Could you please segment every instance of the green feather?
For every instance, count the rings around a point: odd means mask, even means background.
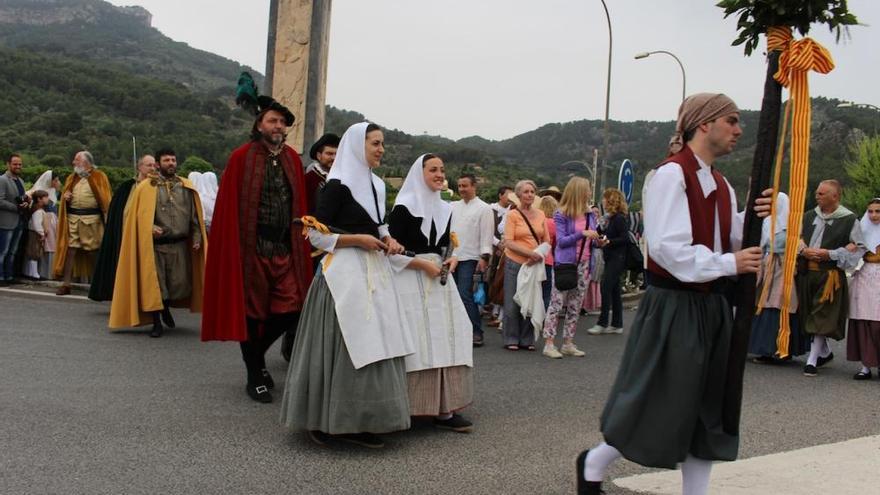
[[[255,115],[258,113],[258,89],[251,75],[247,72],[242,72],[239,77],[236,92],[236,104],[245,110]]]

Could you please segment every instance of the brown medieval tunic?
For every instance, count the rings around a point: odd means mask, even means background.
[[[202,244],[198,213],[194,203],[193,192],[184,187],[179,177],[175,176],[169,179],[159,177],[154,179],[157,189],[157,195],[154,225],[162,229],[162,234],[154,238],[154,249],[156,261],[156,269],[163,301],[187,299],[192,292],[190,245]]]

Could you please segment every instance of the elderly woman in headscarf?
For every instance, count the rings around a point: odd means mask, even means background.
[[[384,134],[377,125],[364,122],[351,126],[342,137],[336,160],[316,206],[315,219],[307,217],[304,222],[309,228],[308,238],[315,247],[328,253],[310,287],[300,317],[282,402],[281,421],[292,430],[305,430],[314,442],[323,444],[336,439],[371,448],[381,448],[385,443],[376,435],[410,428],[410,418],[404,357],[414,352],[413,340],[407,330],[395,283],[395,272],[404,269],[411,259],[390,257],[403,252],[402,246],[391,236],[385,222],[385,184],[371,170],[379,165],[384,152]]]
[[[767,218],[763,219],[761,245],[763,256],[762,266],[757,278],[759,298],[757,304],[761,311],[753,318],[749,346],[749,353],[757,355],[752,361],[759,364],[774,364],[809,351],[810,341],[800,328],[797,312],[798,306],[797,291],[792,289],[789,310],[789,335],[781,336],[780,321],[784,280],[783,275],[783,267],[788,217],[790,209],[789,196],[781,192],[777,195],[775,219]],[[778,342],[782,336],[782,345]],[[773,240],[771,246],[771,231]]]
[[[404,270],[397,277],[398,294],[406,316],[406,325],[416,344],[416,352],[406,357],[410,412],[411,416],[432,416],[436,427],[459,432],[469,432],[473,425],[457,413],[471,403],[473,392],[472,325],[456,288],[454,277],[447,277],[449,271],[455,271],[457,260],[451,256],[454,235],[450,232],[452,207],[441,199],[440,192],[444,188],[445,172],[443,161],[437,155],[425,154],[414,162],[400,190],[389,218],[390,234],[415,255]]]

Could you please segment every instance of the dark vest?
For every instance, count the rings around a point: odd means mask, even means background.
[[[714,251],[715,212],[717,207],[720,224],[720,232],[722,251],[726,253],[731,251],[730,242],[731,220],[731,202],[730,191],[722,174],[712,167],[711,172],[716,184],[716,189],[705,198],[696,173],[700,168],[698,161],[689,147],[685,146],[679,153],[670,157],[656,168],[658,169],[672,162],[679,164],[683,172],[693,239],[692,245],[702,245]],[[648,271],[654,276],[674,280],[684,288],[706,292],[710,290],[711,282],[699,283],[686,283],[678,281],[674,276],[660,266],[651,258],[649,252],[648,263]]]
[[[850,241],[850,236],[856,217],[853,213],[844,217],[836,219],[829,225],[826,225],[819,248],[831,250],[846,246]],[[815,209],[805,212],[803,219],[802,233],[802,237],[807,244],[812,237],[815,227],[814,222],[817,216]]]

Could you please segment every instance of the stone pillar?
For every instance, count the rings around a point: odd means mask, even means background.
[[[288,143],[303,155],[307,150],[324,132],[327,62],[328,58],[331,0],[271,0],[270,11],[265,92],[283,103],[294,113],[296,120],[288,135]]]

